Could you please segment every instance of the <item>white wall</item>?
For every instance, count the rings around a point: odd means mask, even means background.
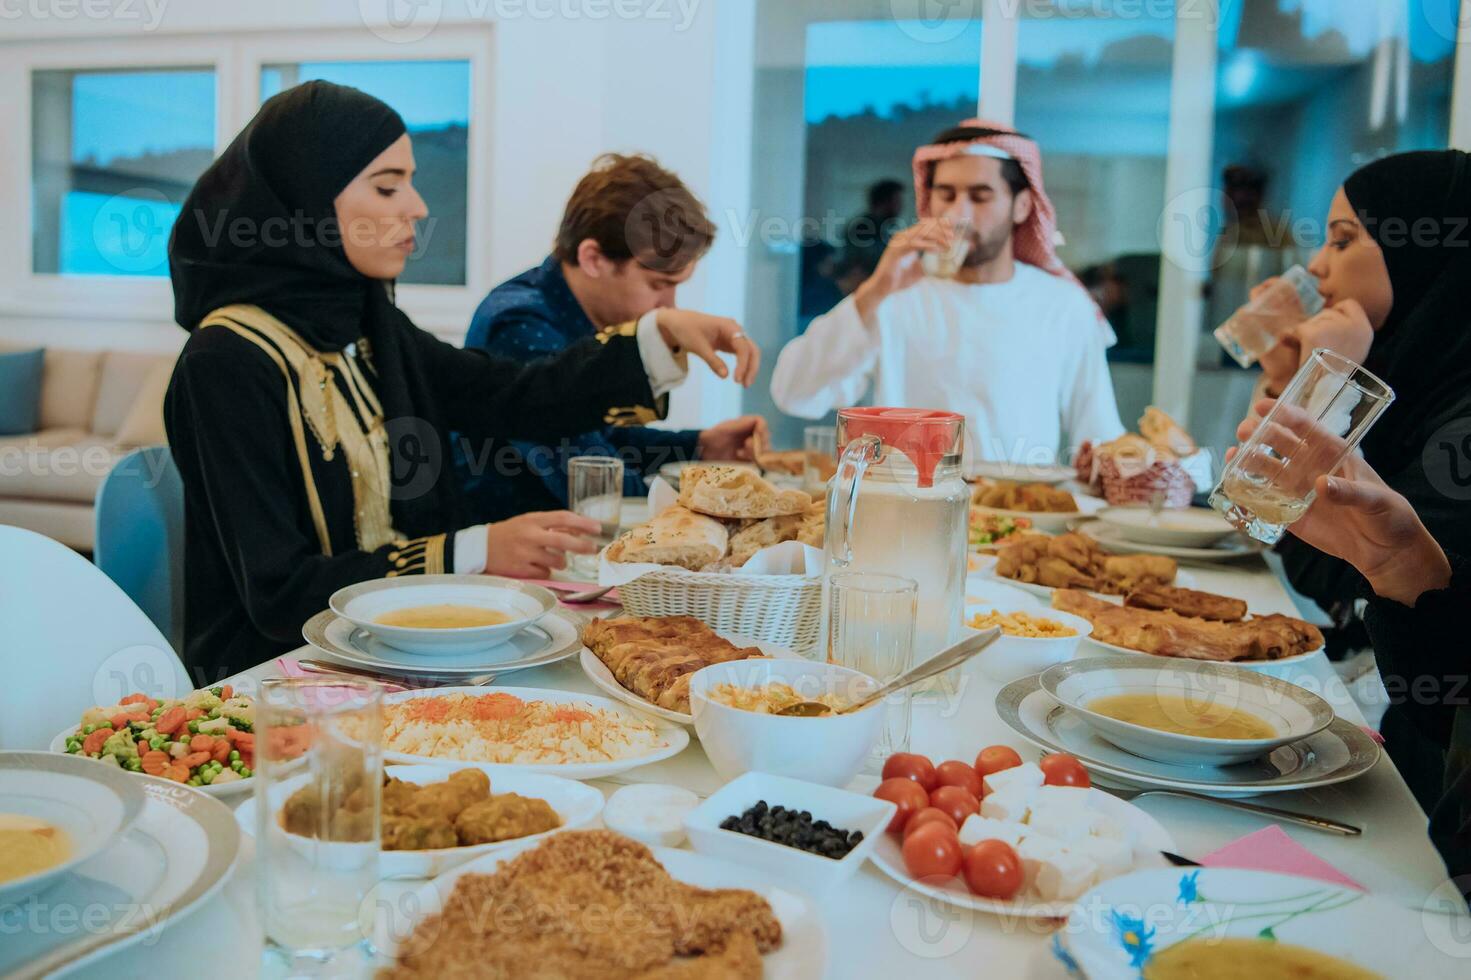
[[[437,15],[427,41],[466,31],[484,32],[492,48],[490,117],[471,120],[488,134],[489,181],[479,234],[483,267],[471,270],[472,287],[443,302],[404,300],[408,313],[443,335],[460,335],[483,289],[538,262],[547,252],[566,197],[595,155],[611,149],[651,152],[683,177],[719,217],[744,213],[749,207],[751,65],[755,5],[747,0],[431,0],[401,9]],[[61,5],[14,4],[0,11],[0,67],[35,46],[104,37],[114,52],[166,42],[175,55],[237,39],[241,43],[299,42],[315,31],[361,38],[381,47],[383,58],[413,56],[416,42],[395,43],[381,18],[371,31],[359,11],[389,9],[389,3],[205,0],[127,4],[98,0],[92,9],[115,13],[94,19],[77,10],[64,19]],[[0,284],[0,337],[55,345],[173,350],[183,343],[164,290],[123,311],[88,304],[89,283],[78,279],[64,304],[42,302],[10,277]],[[681,304],[743,319],[747,255],[727,228],[680,297]],[[739,404],[739,393],[701,369],[673,399],[670,424],[696,425],[730,415]],[[29,214],[29,189],[24,187],[24,139],[9,139],[12,152],[0,153],[0,195],[13,219]],[[18,98],[0,99],[0,132],[28,133],[28,110]]]

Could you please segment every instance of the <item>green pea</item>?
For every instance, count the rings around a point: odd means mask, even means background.
[[[243,767],[238,771],[243,778],[252,776],[252,770],[248,767]]]
[[[187,785],[196,787],[201,785],[201,780],[196,776],[190,777],[187,781]]]
[[[230,750],[228,757],[231,762],[240,761],[242,758],[238,750]]]
[[[230,762],[230,766],[234,771],[239,772],[243,767],[243,762],[237,760]]]
[[[83,729],[83,735],[90,735],[96,730],[97,726],[94,724],[87,724]]]
[[[167,745],[167,738],[162,735],[157,735],[149,740],[149,745],[152,750],[161,750],[166,743]]]
[[[205,785],[212,783],[214,776],[213,770],[202,770],[197,778]]]
[[[187,723],[188,731],[194,734],[199,734],[199,720],[194,720]]]

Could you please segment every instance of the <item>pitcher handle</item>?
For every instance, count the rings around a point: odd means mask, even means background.
[[[868,466],[880,458],[882,442],[878,435],[866,434],[849,441],[841,456],[834,484],[832,512],[837,521],[829,521],[831,544],[830,553],[834,561],[841,566],[849,565],[853,558],[850,541],[857,501],[856,484],[864,475]]]

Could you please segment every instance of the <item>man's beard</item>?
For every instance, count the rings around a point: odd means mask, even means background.
[[[978,229],[970,234],[970,247],[962,264],[962,268],[978,268],[990,263],[1000,255],[1012,238],[1013,226],[1007,223],[986,238]]]

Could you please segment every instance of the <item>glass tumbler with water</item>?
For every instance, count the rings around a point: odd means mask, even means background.
[[[621,460],[606,456],[577,456],[568,461],[568,498],[569,508],[576,514],[599,521],[600,531],[594,540],[599,550],[612,543],[619,533],[623,495],[624,464]],[[598,555],[571,555],[572,569],[579,574],[596,576],[598,567]]]
[[[948,222],[954,233],[951,245],[946,249],[938,251],[922,253],[921,262],[926,274],[932,277],[944,279],[954,279],[962,268],[971,246],[970,235],[972,227],[969,222],[962,220]]]
[[[1210,505],[1251,537],[1269,544],[1277,542],[1289,526],[1306,512],[1314,498],[1317,477],[1332,473],[1355,448],[1395,396],[1385,383],[1356,363],[1328,349],[1315,348],[1258,427],[1227,464],[1210,498]]]
[[[256,704],[255,737],[256,872],[258,908],[268,949],[299,973],[327,964],[336,954],[365,942],[366,934],[360,919],[362,906],[379,880],[380,807],[382,774],[382,687],[369,681],[320,678],[279,678],[263,681]]]
[[[832,575],[829,582],[828,660],[861,672],[885,684],[913,666],[918,586],[913,579],[887,574],[857,572]],[[869,757],[868,768],[877,772],[889,755],[908,749],[911,717],[911,689],[889,694],[877,709],[886,713],[879,740]]]
[[[817,425],[804,427],[804,456],[803,489],[814,496],[819,496],[825,492],[827,484],[837,469],[836,455],[836,428],[832,425]]]
[[[1294,265],[1269,282],[1262,292],[1239,309],[1212,333],[1230,356],[1243,367],[1249,367],[1274,346],[1283,332],[1320,312],[1325,307],[1315,277],[1300,265]]]

